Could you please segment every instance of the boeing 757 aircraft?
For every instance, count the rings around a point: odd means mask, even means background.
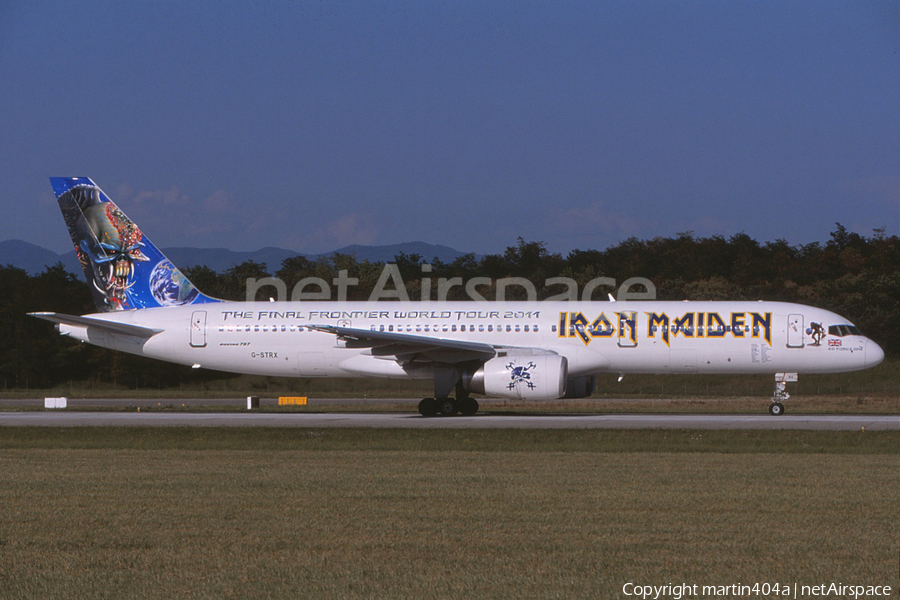
[[[776,385],[769,410],[772,415],[784,414],[785,384],[799,373],[828,373],[861,370],[881,363],[884,351],[844,317],[819,308],[782,302],[630,301],[590,302],[226,302],[204,295],[170,262],[90,178],[51,178],[51,182],[99,312],[82,316],[40,312],[31,315],[56,323],[59,334],[107,348],[195,367],[240,373],[300,377],[373,377],[434,380],[434,397],[421,400],[418,411],[425,416],[477,413],[478,403],[470,394],[525,400],[581,398],[593,393],[595,374],[668,373],[775,374]]]

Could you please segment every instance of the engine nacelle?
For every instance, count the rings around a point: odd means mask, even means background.
[[[567,361],[565,357],[553,354],[541,354],[500,357],[489,360],[468,379],[467,386],[470,391],[494,397],[529,400],[546,400],[562,398],[566,394],[567,371]]]
[[[592,375],[590,376],[569,377],[567,382],[566,391],[564,398],[570,399],[583,398],[590,396],[593,392],[595,387],[595,377]]]

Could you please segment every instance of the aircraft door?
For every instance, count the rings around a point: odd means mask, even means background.
[[[803,315],[797,314],[791,314],[788,318],[787,341],[787,346],[794,348],[802,348],[804,345],[804,319]]]
[[[206,347],[207,343],[206,338],[206,329],[207,311],[194,311],[191,318],[190,333],[190,345],[195,348]]]
[[[637,347],[637,315],[636,311],[623,311],[617,313],[618,319],[618,346],[623,347]]]

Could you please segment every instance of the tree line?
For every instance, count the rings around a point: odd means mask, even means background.
[[[549,278],[570,278],[582,289],[588,281],[607,276],[620,283],[631,277],[647,277],[655,286],[658,300],[775,300],[807,304],[831,310],[846,317],[894,356],[900,351],[900,238],[876,229],[871,236],[857,234],[838,224],[827,241],[793,246],[783,240],[761,243],[747,235],[699,237],[690,232],[644,240],[631,238],[603,250],[575,250],[565,255],[548,251],[544,243],[520,239],[502,253],[478,257],[469,253],[449,262],[401,253],[394,260],[411,299],[421,299],[423,284],[435,298],[438,279],[460,278],[464,282],[480,276],[494,281],[515,276],[534,282],[540,300],[565,292],[561,285],[543,285]],[[190,381],[220,379],[227,374],[202,371],[113,352],[61,338],[49,323],[25,316],[27,312],[44,311],[83,314],[95,311],[90,292],[83,279],[58,264],[35,276],[11,265],[0,267],[0,376],[6,388],[50,388],[67,382],[164,388]],[[348,300],[367,300],[383,272],[383,263],[356,260],[353,255],[336,254],[313,261],[299,255],[287,259],[272,272],[267,265],[248,260],[219,273],[203,265],[182,270],[204,294],[228,300],[245,300],[247,278],[278,277],[291,289],[302,280],[315,277],[330,283],[343,272],[359,281],[347,289]],[[449,300],[469,300],[463,287],[455,286],[446,294]],[[492,300],[496,284],[479,286],[480,295]],[[506,299],[525,299],[525,291],[511,286]],[[597,287],[593,299],[604,300],[611,287]],[[262,289],[260,299],[268,298]]]

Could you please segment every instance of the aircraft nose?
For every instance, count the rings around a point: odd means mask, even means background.
[[[865,365],[867,368],[875,366],[881,363],[884,359],[885,355],[883,349],[878,344],[871,340],[868,340],[865,348]]]

